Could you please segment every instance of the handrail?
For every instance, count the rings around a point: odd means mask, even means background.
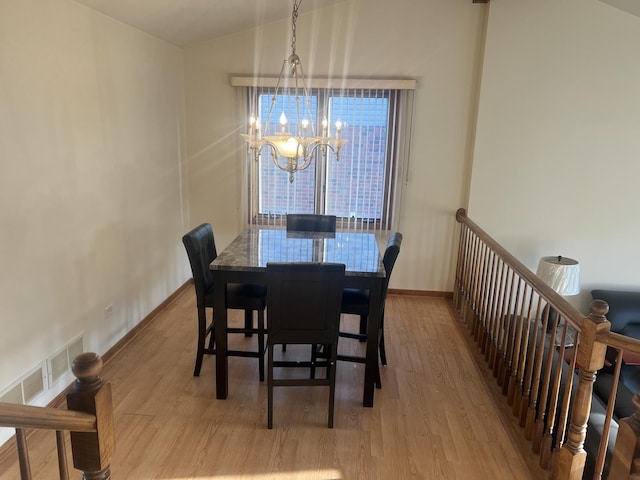
[[[588,468],[596,479],[608,473],[610,478],[640,478],[640,392],[633,399],[634,415],[621,419],[614,416],[619,378],[625,352],[640,353],[640,341],[610,331],[610,324],[606,318],[609,306],[603,301],[596,299],[591,303],[591,313],[586,317],[520,262],[467,216],[464,208],[456,211],[456,220],[461,224],[454,290],[454,306],[471,333],[508,402],[524,431],[524,437],[532,442],[532,451],[539,455],[540,465],[549,471],[550,478],[561,480],[581,480],[588,460]],[[618,352],[615,366],[605,373],[612,377],[608,405],[597,404],[598,410],[592,415],[594,392],[593,388],[597,372],[603,368],[608,347]],[[610,434],[616,446],[611,449]],[[587,439],[590,455],[587,460]],[[617,422],[617,430],[610,429]]]
[[[468,217],[467,217],[465,208],[461,208],[456,211],[456,220],[460,223],[464,224],[469,227],[480,240],[491,250],[504,260],[520,277],[524,279],[546,298],[563,317],[571,321],[574,327],[580,332],[582,321],[584,315],[536,275],[520,261],[510,253],[481,228]]]
[[[84,480],[107,480],[111,479],[110,462],[115,450],[115,442],[112,400],[110,384],[104,383],[99,375],[102,368],[102,360],[96,353],[84,353],[73,359],[72,368],[76,380],[69,390],[66,397],[68,410],[53,408],[0,403],[0,426],[16,428],[16,446],[19,462],[20,476],[21,480],[31,480],[31,474],[25,429],[47,429],[56,431],[56,439],[60,480],[68,480],[68,473],[65,449],[64,431],[70,432],[70,440],[74,467],[82,472]]]
[[[632,352],[640,355],[640,340],[617,333],[609,331],[604,332],[599,332],[596,336],[596,340],[601,343],[603,343],[618,350],[623,350],[626,352]]]
[[[41,429],[62,430],[84,432],[95,432],[97,427],[96,424],[96,416],[91,414],[80,412],[63,410],[56,408],[39,407],[22,405],[0,402],[0,427]]]

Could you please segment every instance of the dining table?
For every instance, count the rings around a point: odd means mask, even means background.
[[[340,231],[330,233],[292,232],[282,228],[247,228],[238,235],[210,264],[214,279],[214,324],[216,344],[216,399],[227,399],[229,392],[227,325],[226,285],[232,283],[266,284],[266,267],[268,262],[322,262],[341,263],[345,265],[345,288],[368,289],[370,302],[367,328],[363,396],[363,407],[373,407],[378,360],[379,331],[383,308],[383,286],[385,271],[376,237],[372,232]]]

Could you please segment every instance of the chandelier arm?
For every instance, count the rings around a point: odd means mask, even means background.
[[[260,153],[262,148],[262,145],[259,146],[251,147],[250,148],[253,158],[254,162],[258,163]]]
[[[313,151],[308,151],[303,158],[304,160],[302,164],[303,165],[298,165],[296,170],[298,171],[307,169],[310,165],[314,157],[314,155]]]
[[[310,98],[308,88],[305,81],[305,77],[301,60],[298,64],[300,72],[300,76],[302,87],[303,95],[306,102],[305,103],[307,111],[306,113],[309,115],[310,120],[313,118],[310,101],[308,101]],[[311,131],[311,136],[316,137],[315,121],[310,121]],[[296,78],[296,89],[297,87],[297,76]]]
[[[287,172],[291,173],[288,164],[286,165],[288,166],[282,166],[280,163],[280,157],[279,157],[276,155],[272,157],[273,162],[276,167],[283,171],[287,171]]]
[[[315,142],[309,149],[309,157],[312,158],[310,157],[316,156],[318,149],[321,149],[324,153],[325,148],[327,144],[320,142]]]
[[[280,163],[280,158],[279,153],[277,149],[274,145],[267,141],[266,145],[268,145],[270,149],[271,153],[272,161],[276,167],[283,171],[287,171],[287,172],[291,173],[288,168],[288,166],[283,167]]]
[[[310,157],[316,154],[318,149],[322,150],[323,155],[326,155],[327,148],[333,153],[334,153],[336,157],[336,161],[340,161],[340,152],[342,144],[341,140],[336,146],[330,141],[325,143],[321,142],[316,143],[309,149],[310,153]]]
[[[272,98],[272,101],[268,111],[267,118],[264,130],[263,129],[264,134],[268,134],[268,129],[270,125],[271,114],[274,106],[276,102],[277,96],[280,88],[280,84],[283,77],[285,68],[288,63],[287,58],[283,62],[279,76],[276,85],[274,94]]]
[[[279,157],[276,152],[272,146],[272,159],[273,163],[277,168],[290,174],[290,182],[293,175],[299,168],[297,168],[297,164],[291,162],[291,160],[285,157]],[[286,162],[284,166],[280,163],[281,158],[285,158]]]
[[[282,171],[286,171],[290,173],[294,173],[296,171],[301,169],[299,168],[291,167],[290,159],[281,155],[276,145],[272,142],[266,139],[264,145],[269,147],[273,163],[277,167]],[[282,166],[280,162],[281,158],[285,158],[287,162],[286,166]]]

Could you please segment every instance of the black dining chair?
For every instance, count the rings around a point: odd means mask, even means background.
[[[336,215],[297,214],[287,214],[286,219],[286,230],[292,232],[309,232],[332,233],[336,232]]]
[[[198,340],[194,376],[199,376],[204,355],[216,354],[214,328],[213,319],[209,324],[207,318],[207,308],[212,308],[214,304],[214,283],[213,274],[208,265],[217,257],[212,225],[204,223],[185,234],[182,238],[190,263],[195,287],[198,316]],[[258,347],[256,351],[234,350],[227,350],[227,356],[257,357],[259,361],[259,375],[260,381],[264,381],[265,330],[264,315],[266,304],[266,286],[249,284],[228,284],[226,294],[226,308],[244,310],[245,314],[244,328],[229,327],[225,330],[227,334],[233,334],[240,333],[250,337],[256,332],[258,339]],[[257,311],[257,327],[253,327],[253,311]],[[207,347],[207,336],[209,340]]]
[[[322,233],[336,233],[336,221],[337,219],[335,215],[305,214],[286,214],[286,228],[287,232],[299,232]],[[286,352],[286,344],[282,344],[282,350]]]
[[[356,339],[362,342],[367,341],[368,330],[367,326],[367,322],[369,314],[369,290],[346,288],[343,293],[341,308],[341,313],[356,315],[360,316],[359,332],[340,331],[339,336],[347,338]],[[382,365],[387,365],[384,336],[384,306],[386,299],[389,281],[402,244],[403,234],[394,231],[389,240],[383,256],[383,263],[385,268],[386,274],[383,284],[382,299],[382,312],[379,335],[379,352]],[[355,356],[339,355],[337,360],[350,361],[364,363],[364,357]],[[379,373],[376,382],[379,389],[381,387]]]
[[[328,428],[333,428],[336,367],[336,361],[341,303],[345,271],[345,265],[332,263],[293,262],[295,263],[267,263],[268,364],[267,371],[268,393],[268,429],[273,427],[273,391],[275,386],[329,386]],[[317,361],[287,361],[274,359],[274,347],[278,344],[326,345],[327,359]],[[326,378],[293,378],[274,375],[274,368],[315,368],[326,367]]]

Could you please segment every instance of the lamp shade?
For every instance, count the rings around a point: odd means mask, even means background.
[[[578,261],[570,258],[559,256],[547,256],[540,259],[536,273],[539,277],[559,294],[565,296],[580,294],[580,286],[579,282],[580,268]]]

